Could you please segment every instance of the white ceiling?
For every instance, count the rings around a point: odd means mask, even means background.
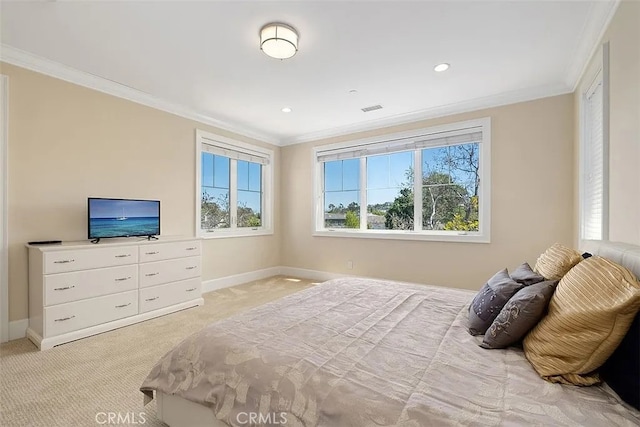
[[[129,97],[152,98],[182,112],[191,112],[220,126],[281,145],[442,114],[570,92],[618,2],[614,1],[411,1],[332,1],[102,2],[1,2],[3,60],[20,65],[19,57],[30,53],[31,62],[53,66],[51,61],[136,89]],[[258,30],[270,21],[281,21],[295,27],[300,33],[299,54],[282,62],[265,56],[258,47]],[[435,73],[432,67],[441,62],[452,63],[449,72]],[[363,114],[361,108],[379,103],[384,109]],[[290,114],[280,112],[285,105],[294,109]]]

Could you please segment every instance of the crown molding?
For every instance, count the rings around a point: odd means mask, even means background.
[[[201,123],[208,125],[243,136],[278,146],[280,145],[280,141],[271,135],[267,134],[217,119],[188,107],[170,102],[144,92],[102,77],[76,69],[13,47],[5,44],[0,44],[0,60],[9,64],[17,66],[107,94]]]
[[[357,133],[410,123],[480,110],[539,99],[574,92],[571,88],[562,83],[513,91],[467,101],[440,106],[418,111],[359,123],[310,133],[282,140],[281,146],[291,145]]]
[[[579,43],[575,50],[572,63],[569,67],[566,74],[565,83],[575,91],[587,68],[591,59],[600,46],[600,42],[603,38],[605,33],[622,0],[613,0],[611,1],[596,1],[591,4],[585,24],[579,37]]]

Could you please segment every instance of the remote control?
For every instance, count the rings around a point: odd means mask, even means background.
[[[38,245],[55,244],[59,244],[63,242],[60,240],[49,240],[47,241],[34,241],[28,242],[28,244],[33,245]]]

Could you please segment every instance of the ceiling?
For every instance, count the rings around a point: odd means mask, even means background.
[[[83,76],[106,91],[111,84],[129,98],[280,145],[284,145],[446,114],[571,92],[618,2],[614,1],[321,1],[100,2],[1,2],[1,22],[2,60],[40,70],[65,70],[66,76]],[[258,34],[264,24],[274,21],[285,22],[300,31],[299,51],[292,59],[279,61],[260,52]],[[452,64],[448,72],[436,73],[432,68],[443,61]],[[380,104],[384,108],[364,114],[361,108]],[[292,113],[282,113],[282,107],[291,107]]]

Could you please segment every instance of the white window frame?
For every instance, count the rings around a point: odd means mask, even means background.
[[[588,179],[587,164],[591,163],[587,156],[587,147],[589,132],[589,125],[587,121],[587,108],[588,98],[598,84],[602,84],[603,126],[602,152],[603,156],[602,175],[602,197],[601,240],[605,241],[609,240],[609,102],[609,43],[605,42],[595,55],[596,60],[586,71],[582,79],[583,83],[578,89],[580,94],[579,111],[579,163],[579,214],[578,244],[580,247],[585,240],[586,219],[585,214],[587,209],[586,204],[586,183]]]
[[[195,158],[196,170],[195,223],[196,236],[205,239],[269,235],[273,234],[273,220],[274,206],[273,193],[274,167],[274,152],[269,149],[201,130],[196,130],[196,154]],[[262,165],[261,227],[237,227],[237,214],[233,206],[237,207],[237,160],[231,158],[230,165],[230,187],[229,194],[231,227],[209,230],[201,230],[202,170],[202,153],[207,151],[203,149],[204,144],[249,155],[258,156],[266,159],[267,163]]]
[[[8,263],[8,250],[9,246],[8,235],[9,228],[8,217],[8,128],[8,101],[9,77],[0,73],[0,342],[5,342],[10,340],[9,318]]]
[[[313,218],[313,236],[414,240],[478,243],[490,243],[491,217],[491,118],[479,119],[391,134],[370,138],[314,147],[312,160],[314,167]],[[480,174],[479,211],[479,232],[470,232],[431,230],[367,230],[365,221],[361,221],[360,229],[324,228],[323,162],[318,160],[319,156],[327,152],[336,150],[355,151],[366,146],[384,147],[384,145],[403,140],[411,144],[411,140],[444,133],[468,133],[473,130],[482,132],[479,154]],[[366,176],[365,157],[360,157],[360,192],[366,192],[365,180]],[[414,203],[414,222],[422,225],[422,203]],[[414,155],[414,176],[422,176],[421,157]],[[414,195],[422,193],[421,179],[414,179]],[[366,218],[367,206],[360,202],[360,218]]]

